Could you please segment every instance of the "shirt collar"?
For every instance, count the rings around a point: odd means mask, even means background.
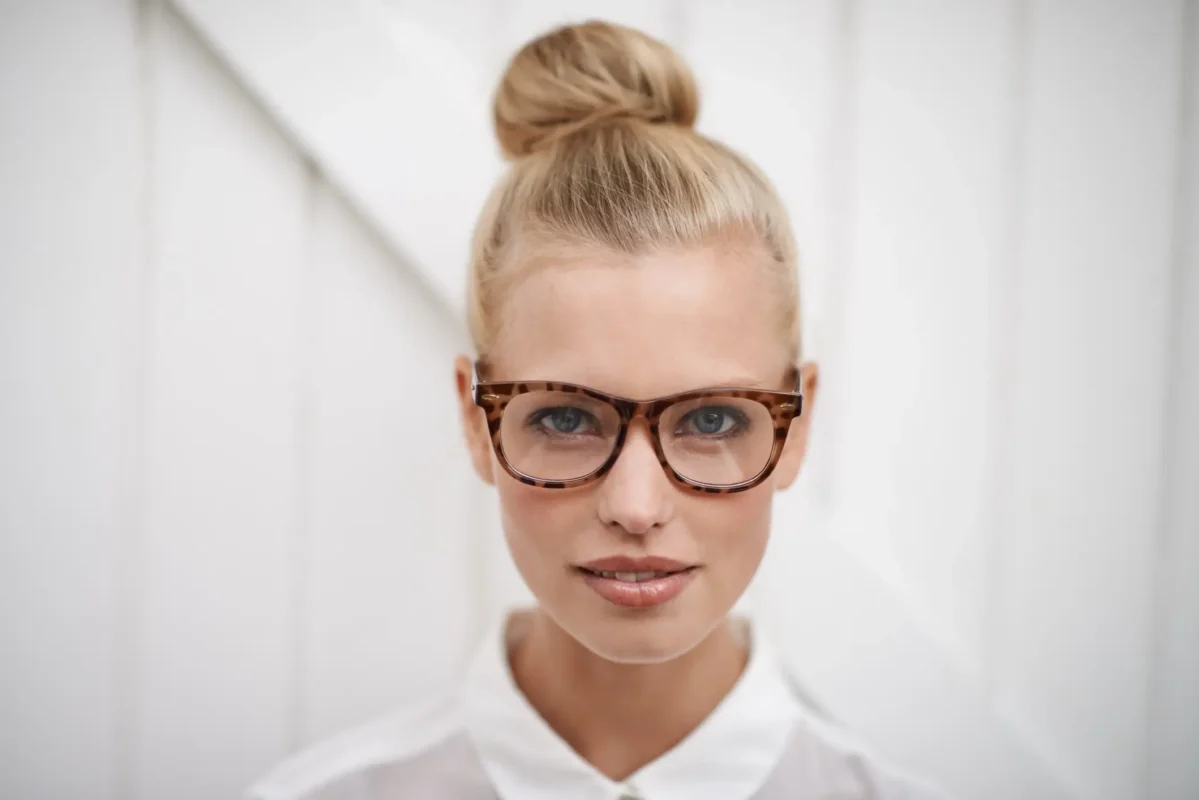
[[[772,652],[746,621],[742,621],[750,635],[750,654],[746,667],[734,687],[704,722],[678,745],[622,782],[612,781],[589,764],[549,727],[516,686],[508,661],[507,618],[489,634],[466,675],[463,699],[464,722],[489,776],[502,800],[613,800],[625,796],[655,800],[745,800],[761,788],[781,758],[800,714],[798,702],[784,679]]]

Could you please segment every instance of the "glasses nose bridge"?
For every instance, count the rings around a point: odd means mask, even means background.
[[[613,400],[613,404],[618,412],[626,428],[635,420],[639,418],[644,418],[651,429],[656,430],[663,407],[662,401],[657,400],[636,401],[635,400]]]
[[[665,469],[663,445],[660,438],[659,419],[665,406],[661,400],[649,400],[641,401],[620,399],[613,402],[622,419],[622,428],[616,444],[616,450],[613,454],[613,461],[617,460],[627,445],[633,424],[638,418],[646,420],[646,431],[648,435],[648,443]]]

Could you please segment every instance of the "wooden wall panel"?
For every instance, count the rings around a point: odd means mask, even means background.
[[[71,14],[47,14],[38,4],[6,4],[0,26],[0,393],[0,789],[0,795],[35,800],[118,797],[121,784],[123,715],[128,712],[129,584],[137,548],[139,456],[138,393],[142,360],[143,279],[142,192],[144,179],[135,11],[132,2],[83,5]]]
[[[1171,271],[1171,234],[1180,53],[1181,2],[1109,2],[1039,2],[1030,7],[1023,179],[1011,309],[1007,318],[1011,371],[998,396],[1004,405],[994,557],[998,583],[991,587],[992,665],[999,705],[1031,744],[1057,762],[1090,797],[1125,798],[1143,795],[1152,600],[1153,532],[1158,523]]]
[[[311,398],[303,421],[302,502],[306,521],[302,562],[305,588],[300,611],[304,639],[300,654],[304,679],[303,739],[310,740],[414,700],[452,679],[477,636],[476,576],[488,566],[478,562],[479,488],[462,443],[454,390],[453,357],[465,349],[464,331],[446,316],[438,298],[420,284],[350,209],[322,181],[314,207],[309,293],[304,327],[305,393]]]
[[[1165,444],[1166,483],[1163,489],[1162,528],[1157,543],[1154,579],[1156,594],[1154,660],[1149,689],[1150,702],[1146,797],[1155,800],[1199,796],[1199,759],[1194,758],[1199,737],[1199,593],[1199,445],[1199,311],[1199,2],[1187,3],[1182,84],[1175,197],[1171,345],[1166,414],[1167,434]]]
[[[496,77],[492,72],[508,54],[499,52],[496,29],[504,12],[505,0],[443,0],[434,4],[420,0],[387,0],[388,7],[400,21],[416,24],[431,40],[426,47],[445,54],[447,61],[457,62],[445,64],[445,76],[458,85],[456,91],[466,94],[473,91],[479,106],[475,111],[483,111],[490,99]],[[478,119],[485,123],[489,115],[480,113]]]
[[[838,409],[835,537],[896,585],[931,632],[968,670],[981,671],[986,539],[983,511],[990,424],[996,396],[994,341],[1006,332],[995,301],[1004,269],[1004,213],[1008,204],[1009,142],[1013,128],[1010,79],[1014,66],[1015,25],[1007,0],[965,4],[932,0],[914,5],[867,2],[858,4],[853,81],[854,157],[844,178],[851,186],[849,257],[844,264],[845,300],[831,399]]]
[[[137,704],[137,797],[190,799],[236,796],[259,772],[283,755],[290,741],[294,690],[293,552],[297,527],[297,313],[309,222],[309,183],[303,163],[236,83],[172,13],[159,10],[150,20],[153,71],[152,132],[154,266],[150,349],[148,521]]]

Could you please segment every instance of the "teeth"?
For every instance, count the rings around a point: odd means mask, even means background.
[[[640,582],[667,576],[672,573],[658,571],[628,572],[594,571],[595,573],[604,578],[618,580],[624,582]]]

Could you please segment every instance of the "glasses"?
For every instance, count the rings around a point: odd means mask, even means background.
[[[695,491],[718,494],[744,491],[764,482],[778,463],[792,420],[802,413],[802,393],[738,388],[699,389],[652,400],[634,401],[575,384],[537,381],[501,382],[480,381],[477,364],[472,385],[473,401],[485,411],[494,450],[505,471],[522,483],[545,488],[572,488],[598,480],[611,470],[620,454],[631,422],[640,416],[647,420],[655,453],[666,474],[677,484]],[[798,370],[792,370],[798,390]]]

